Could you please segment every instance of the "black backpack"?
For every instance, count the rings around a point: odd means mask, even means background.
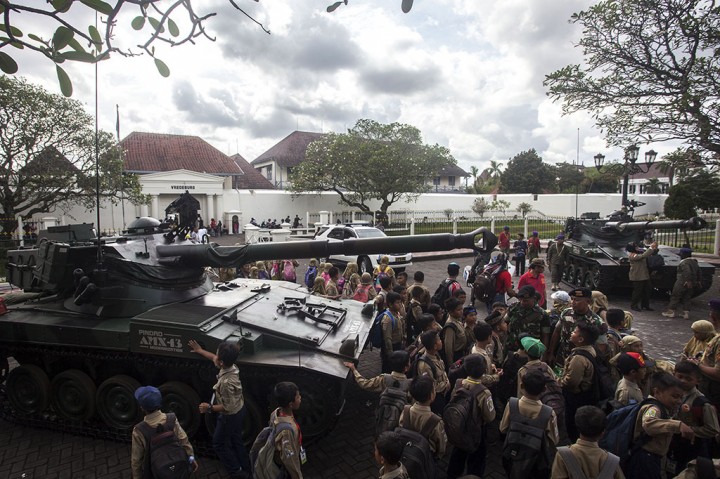
[[[609,364],[603,359],[598,357],[594,357],[591,353],[585,350],[575,348],[571,351],[570,356],[575,355],[580,355],[587,359],[592,363],[594,371],[593,372],[592,386],[593,400],[600,409],[606,410],[608,401],[614,398],[616,385],[612,377]]]
[[[412,378],[416,377],[418,374],[418,370],[419,362],[424,362],[429,365],[432,375],[432,379],[435,381],[437,378],[437,367],[427,355],[426,353],[421,354],[423,355],[416,356],[415,360],[411,364],[408,376]]]
[[[431,302],[440,305],[443,309],[445,306],[445,301],[450,298],[450,286],[454,283],[459,283],[453,279],[447,278],[441,282],[434,293],[431,298]]]
[[[407,379],[401,381],[394,378],[389,374],[383,374],[383,380],[385,384],[385,388],[381,394],[376,412],[376,425],[375,429],[376,437],[386,431],[393,431],[399,424],[399,419],[404,408],[408,403],[407,392],[410,386],[411,380]]]
[[[490,271],[483,271],[482,273],[478,274],[474,280],[473,287],[474,299],[486,303],[493,299],[496,294],[496,276]]]
[[[476,397],[488,388],[479,383],[468,389],[462,386],[462,379],[455,381],[455,386],[450,400],[443,410],[443,420],[448,441],[454,446],[468,452],[473,452],[482,444],[486,429],[481,412],[477,406]]]
[[[395,429],[395,433],[399,435],[401,441],[404,446],[401,461],[407,472],[409,477],[413,479],[434,479],[437,477],[435,460],[429,442],[427,438],[441,420],[439,416],[433,414],[428,420],[421,431],[415,431],[411,429],[400,426]],[[406,420],[409,420],[409,413],[411,406],[405,406],[403,415]]]
[[[521,479],[549,477],[552,462],[552,458],[546,438],[545,431],[552,416],[552,409],[548,406],[543,405],[539,415],[533,420],[519,413],[518,399],[513,397],[509,401],[508,406],[510,410],[510,423],[502,451],[503,463],[507,473],[508,479]]]
[[[186,479],[190,477],[190,468],[188,455],[175,434],[176,415],[168,412],[166,422],[154,428],[144,421],[139,422],[136,426],[143,435],[147,446],[144,469],[144,475],[156,479]],[[152,474],[148,476],[148,470]]]
[[[565,401],[561,387],[557,381],[546,369],[544,363],[535,363],[533,364],[526,364],[525,367],[527,372],[534,371],[539,371],[547,379],[545,390],[540,394],[539,399],[543,404],[551,407],[555,413],[559,422],[564,417],[565,405]]]

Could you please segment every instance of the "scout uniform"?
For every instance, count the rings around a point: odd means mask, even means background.
[[[404,319],[398,314],[392,313],[388,308],[383,314],[381,321],[381,327],[383,339],[381,351],[382,372],[390,372],[390,368],[387,359],[390,353],[402,349],[405,334]]]
[[[380,479],[410,479],[408,474],[401,462],[398,466],[393,469],[386,471],[386,467],[382,467],[380,470]]]
[[[467,350],[468,344],[468,338],[463,324],[459,319],[449,316],[443,328],[444,334],[443,343],[446,365],[448,368],[453,363],[464,356]]]
[[[557,381],[557,377],[551,367],[539,359],[532,359],[521,367],[517,375],[517,398],[522,397],[525,393],[522,380],[527,373],[532,370],[540,370],[547,379],[552,379]]]
[[[477,449],[471,452],[463,450],[457,447],[453,447],[448,464],[447,473],[448,477],[460,477],[467,466],[466,474],[471,475],[482,476],[485,468],[485,459],[487,452],[487,445],[484,440]],[[476,396],[476,402],[477,410],[472,414],[479,414],[482,419],[483,428],[495,420],[496,414],[491,393],[488,389],[485,389]],[[479,381],[475,378],[467,378],[462,380],[458,387],[467,389],[471,389],[476,385],[484,382]]]
[[[471,354],[478,354],[482,356],[485,360],[487,368],[487,373],[482,376],[481,380],[482,384],[488,388],[498,383],[501,375],[497,374],[497,369],[493,362],[491,356],[488,352],[486,348],[480,348],[476,345],[474,345],[471,351]]]
[[[422,431],[426,423],[433,414],[429,406],[425,406],[415,402],[410,408],[408,412],[408,417],[405,416],[405,410],[401,415],[399,421],[400,426],[415,431]],[[436,427],[432,430],[427,438],[429,444],[432,451],[437,458],[443,457],[445,453],[447,445],[447,439],[443,422],[439,421]]]
[[[302,446],[302,435],[298,424],[293,416],[288,416],[283,414],[281,409],[279,407],[271,414],[270,421],[277,429],[278,424],[282,422],[290,424],[293,428],[281,430],[275,437],[275,448],[283,466],[292,479],[303,479],[301,464],[305,463],[306,459],[304,448]]]
[[[700,359],[708,345],[716,333],[713,325],[710,321],[704,320],[700,320],[692,323],[691,328],[693,332],[705,336],[704,339],[697,339],[694,334],[685,346],[682,353],[684,358],[693,359]]]
[[[386,389],[387,385],[386,379],[387,375],[383,374],[367,379],[362,376],[356,369],[353,369],[353,374],[356,382],[361,389],[376,392],[382,392]],[[399,372],[394,371],[390,373],[390,381],[397,380],[401,385],[409,380],[406,375]]]
[[[407,291],[408,297],[413,298],[412,291],[415,288],[421,288],[423,291],[422,297],[420,298],[420,302],[426,310],[430,306],[431,302],[431,294],[428,288],[422,283],[415,282],[414,284],[409,287]]]
[[[622,378],[618,383],[616,390],[614,399],[623,405],[628,405],[631,400],[633,400],[638,403],[642,402],[644,398],[644,394],[638,384],[629,380]]]
[[[701,364],[718,369],[720,369],[720,335],[716,335],[709,343],[701,359]],[[720,382],[714,380],[704,375],[705,381],[701,390],[716,407],[720,406]],[[709,306],[715,315],[720,310],[720,299],[709,300]]]
[[[712,450],[712,443],[720,431],[720,426],[718,422],[717,413],[714,407],[697,388],[693,388],[684,396],[683,402],[674,417],[693,429],[695,436],[693,443],[679,436],[673,436],[670,452],[676,464],[675,473],[679,474],[686,466],[689,461],[700,456],[710,458]]]
[[[508,328],[506,346],[509,351],[516,351],[520,346],[519,336],[524,332],[537,339],[542,340],[544,335],[549,335],[551,331],[549,316],[546,311],[536,305],[531,308],[523,308],[519,303],[517,303],[509,309],[507,318]],[[518,298],[526,298],[535,295],[535,290],[530,286],[525,286],[518,291]]]
[[[578,439],[576,442],[568,447],[576,460],[579,464],[586,478],[597,478],[609,456],[607,452],[599,447],[597,442]],[[552,472],[551,477],[554,479],[569,479],[571,476],[567,466],[561,454],[556,454],[552,467]],[[613,475],[613,479],[624,479],[625,477],[619,465],[618,465]]]
[[[559,382],[562,388],[566,406],[565,411],[565,422],[569,438],[573,440],[577,440],[579,436],[575,424],[575,414],[578,408],[587,405],[594,405],[595,399],[593,389],[593,380],[594,368],[590,360],[580,354],[572,354],[566,359],[563,374]],[[594,357],[596,356],[594,346],[588,345],[574,348],[577,350],[584,350]]]
[[[449,389],[450,385],[443,360],[436,354],[432,355],[426,353],[425,356],[433,363],[435,374],[433,374],[433,368],[426,361],[418,360],[417,363],[418,375],[426,374],[434,379],[435,391],[438,396],[444,395]]]
[[[669,418],[669,413],[663,405],[647,404],[641,407],[638,413],[633,436],[635,443],[644,432],[651,437],[640,449],[629,457],[625,470],[627,477],[634,478],[658,479],[662,478],[661,469],[662,458],[667,454],[673,435],[679,433],[681,421]]]
[[[540,400],[534,400],[523,396],[518,400],[518,408],[520,413],[524,416],[533,419],[538,418],[543,405]],[[546,428],[546,436],[550,444],[557,445],[559,441],[559,436],[557,424],[557,418],[553,410],[551,416]],[[503,434],[507,433],[510,425],[510,407],[506,407],[499,427],[500,432]]]
[[[562,311],[555,327],[559,330],[560,334],[556,355],[557,362],[562,362],[567,358],[572,348],[570,341],[570,337],[578,323],[582,322],[597,327],[600,333],[596,344],[607,344],[607,325],[600,317],[590,309],[584,314],[577,313],[570,307]],[[585,294],[577,292],[585,288],[579,288],[571,292],[571,296]]]

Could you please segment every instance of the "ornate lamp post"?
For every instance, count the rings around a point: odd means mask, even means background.
[[[639,148],[636,144],[625,148],[623,168],[622,205],[627,207],[631,206],[628,201],[628,190],[629,176],[639,173],[647,173],[655,161],[658,153],[651,149],[644,154],[645,162],[640,164],[636,163],[639,155]],[[596,169],[600,172],[604,165],[605,155],[598,153],[594,158]]]

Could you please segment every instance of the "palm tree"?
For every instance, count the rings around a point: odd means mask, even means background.
[[[662,191],[662,186],[659,179],[655,178],[650,178],[645,185],[645,192],[648,194],[654,194],[661,193]]]
[[[479,173],[479,169],[475,166],[471,166],[470,171],[471,175],[473,178],[473,187],[477,186],[477,178]]]
[[[497,161],[493,160],[491,160],[491,164],[489,168],[488,169],[489,174],[494,178],[498,178],[502,173],[502,164]]]

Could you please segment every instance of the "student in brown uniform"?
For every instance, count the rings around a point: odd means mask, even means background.
[[[468,337],[462,322],[463,308],[463,304],[457,298],[450,298],[445,301],[445,308],[448,313],[448,317],[443,329],[443,341],[444,347],[443,354],[443,358],[445,362],[446,368],[465,355],[468,345]]]
[[[485,468],[487,449],[484,439],[474,451],[467,451],[455,443],[449,459],[447,473],[448,479],[455,479],[463,475],[463,471],[468,475],[483,477]],[[474,425],[480,428],[482,436],[486,436],[484,429],[495,419],[496,413],[490,391],[485,388],[477,388],[482,390],[477,394],[474,403],[475,408],[472,412],[472,417],[476,419]],[[453,392],[453,397],[457,395],[458,387],[470,390],[482,383],[481,379],[486,371],[486,358],[478,355],[469,355],[463,363],[468,374],[466,379],[459,380]]]
[[[648,440],[631,454],[623,469],[626,476],[630,478],[657,479],[662,479],[662,459],[668,452],[671,440],[674,434],[681,434],[683,438],[693,441],[695,435],[694,430],[679,420],[671,419],[671,414],[682,402],[684,394],[680,381],[668,373],[661,372],[652,376],[652,395],[648,398],[649,403],[641,406],[638,412],[633,435],[635,444],[643,437]]]
[[[424,284],[425,274],[421,271],[416,271],[413,278],[414,282],[408,289],[409,294],[412,298],[412,291],[418,287],[422,292],[420,296],[420,301],[425,309],[426,312],[431,303],[431,294],[428,288]]]
[[[691,442],[674,435],[670,450],[672,458],[676,462],[675,474],[679,474],[686,466],[689,461],[698,457],[712,458],[712,446],[716,436],[720,433],[720,426],[718,422],[717,413],[714,407],[697,388],[698,383],[702,376],[699,369],[698,364],[685,360],[677,363],[675,367],[675,376],[680,382],[685,393],[682,404],[674,417],[692,428],[695,433],[695,439]]]
[[[706,380],[706,384],[701,389],[715,407],[720,409],[720,335],[716,335],[709,343],[699,362],[701,371]],[[710,309],[709,321],[713,324],[716,330],[720,329],[720,298],[714,298],[707,303]]]
[[[375,443],[374,453],[375,459],[380,465],[380,479],[410,479],[406,470],[400,461],[402,456],[404,445],[398,435],[391,431],[387,431],[380,434]]]
[[[382,314],[381,323],[382,336],[383,340],[381,346],[381,369],[383,373],[390,373],[390,368],[388,359],[391,352],[403,349],[406,336],[404,319],[401,315],[402,299],[398,293],[388,292],[386,300],[387,308]]]
[[[410,386],[410,393],[415,402],[411,407],[405,409],[400,417],[399,423],[401,427],[422,433],[426,423],[434,414],[431,410],[430,406],[436,395],[433,382],[430,377],[424,375],[414,378]],[[442,420],[441,419],[426,437],[432,451],[436,458],[442,458],[445,453],[447,445],[447,439]]]
[[[471,354],[477,354],[483,357],[487,366],[486,371],[481,378],[482,384],[487,387],[491,387],[498,383],[503,370],[498,370],[493,363],[491,356],[488,352],[488,348],[491,343],[492,331],[492,327],[484,322],[474,325],[474,335],[477,339],[471,350]]]
[[[297,386],[291,382],[281,382],[275,385],[273,394],[279,407],[270,415],[270,423],[276,426],[282,422],[290,424],[291,428],[280,431],[275,438],[276,457],[279,458],[287,477],[294,479],[303,479],[301,465],[306,463],[306,454],[302,444],[302,434],[299,425],[295,419],[294,412],[300,408],[301,402],[301,395]]]
[[[587,478],[599,478],[602,471],[611,472],[614,479],[625,479],[619,464],[619,458],[598,447],[598,441],[606,428],[607,422],[605,414],[598,408],[594,406],[583,406],[577,410],[575,417],[575,423],[580,435],[576,442],[568,447],[560,447],[553,463],[551,478],[556,479],[568,479],[582,477],[572,472],[579,467],[581,473]]]
[[[645,362],[643,357],[639,353],[632,352],[628,353],[621,353],[618,358],[616,365],[623,377],[618,383],[616,389],[614,399],[623,406],[627,405],[632,401],[639,403],[644,400],[644,395],[642,390],[639,385],[646,373]]]
[[[491,341],[491,354],[494,365],[499,368],[501,367],[505,360],[505,350],[503,337],[507,330],[507,324],[505,321],[504,312],[497,310],[499,311],[493,311],[484,321],[491,326],[493,330]]]
[[[534,338],[528,336],[521,339],[522,349],[517,351],[521,354],[526,354],[529,360],[519,370],[517,376],[517,398],[525,394],[523,383],[523,378],[528,372],[536,370],[540,371],[545,377],[548,382],[553,382],[557,384],[557,379],[554,372],[551,367],[541,360],[541,358],[546,349],[542,342]]]
[[[426,375],[430,377],[433,381],[435,394],[435,398],[432,405],[432,411],[437,414],[442,414],[446,401],[444,396],[450,392],[450,385],[443,361],[439,356],[439,352],[442,348],[442,342],[436,330],[431,330],[421,334],[421,341],[425,349],[425,353],[417,359],[417,376]]]
[[[699,320],[692,323],[691,328],[693,332],[693,336],[686,344],[681,355],[681,359],[701,359],[703,354],[711,340],[715,337],[716,333],[714,326],[710,321],[704,320]]]
[[[588,354],[594,358],[597,355],[593,346],[599,335],[598,328],[591,324],[579,322],[571,335],[570,341],[575,346],[566,360],[563,375],[560,380],[565,400],[565,423],[569,437],[573,441],[577,440],[579,436],[574,423],[574,416],[579,407],[587,405],[594,405],[597,400],[594,396],[593,378],[594,372],[593,363],[582,354]]]
[[[391,352],[389,359],[389,363],[392,370],[391,374],[381,374],[372,378],[366,379],[357,370],[355,364],[351,362],[344,362],[342,363],[352,371],[356,382],[361,389],[382,393],[393,381],[397,381],[401,384],[409,380],[406,375],[410,367],[410,357],[408,352],[404,350],[400,350]]]

